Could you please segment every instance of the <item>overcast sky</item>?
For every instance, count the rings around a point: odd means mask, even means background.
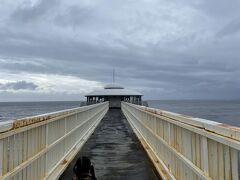
[[[126,87],[137,90],[143,93],[145,99],[240,99],[240,0],[141,0],[80,0],[1,0],[0,7],[0,101],[27,101],[50,100],[80,100],[85,99],[83,95],[97,88],[102,88],[104,84],[112,81],[112,69],[115,68],[116,74],[116,81]]]

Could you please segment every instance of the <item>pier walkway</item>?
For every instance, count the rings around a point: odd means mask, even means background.
[[[146,155],[142,147],[134,133],[120,109],[110,109],[98,126],[95,131],[92,135],[88,140],[76,157],[70,164],[66,170],[59,179],[62,180],[67,180],[73,177],[73,173],[72,169],[78,157],[83,155],[89,157],[94,164],[95,172],[97,179],[117,179],[144,180],[149,179],[153,180],[158,178],[155,173],[152,164]]]

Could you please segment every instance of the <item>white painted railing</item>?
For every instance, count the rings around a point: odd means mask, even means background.
[[[39,179],[57,179],[77,153],[106,113],[108,109],[108,102],[103,103],[52,113],[18,120],[6,123],[0,123],[0,179],[38,180]]]
[[[158,171],[164,179],[196,180],[201,179],[209,179],[220,180],[224,179],[228,180],[232,179],[236,180],[239,179],[238,164],[238,155],[240,148],[240,128],[202,119],[190,117],[157,109],[140,106],[124,102],[122,102],[122,110],[136,133],[148,154],[152,160]]]

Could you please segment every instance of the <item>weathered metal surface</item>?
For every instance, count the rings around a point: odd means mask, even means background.
[[[125,118],[120,109],[110,109],[106,115],[100,123],[97,128],[92,135],[72,162],[67,169],[60,178],[60,180],[70,180],[73,176],[73,167],[78,157],[83,155],[89,157],[94,164],[95,172],[97,179],[122,179],[141,180],[152,179],[150,180],[158,179],[154,171],[154,168],[145,153],[143,149]]]
[[[122,109],[128,120],[133,127],[148,146],[157,158],[159,162],[163,162],[163,165],[159,172],[165,179],[170,179],[163,174],[163,171],[177,179],[212,179],[216,180],[223,179],[239,179],[238,164],[238,155],[240,148],[240,141],[239,137],[240,131],[238,127],[234,127],[211,121],[182,115],[161,110],[122,102]]]
[[[240,127],[236,127],[221,123],[204,119],[199,118],[195,118],[193,117],[180,114],[166,111],[158,109],[150,108],[146,107],[142,107],[140,108],[148,112],[175,120],[187,124],[197,127],[206,129],[222,136],[231,137],[229,138],[235,139],[240,141]]]
[[[51,113],[48,113],[40,115],[29,117],[24,118],[11,121],[12,123],[12,128],[15,129],[30,125],[36,123],[40,123],[38,122],[44,121],[55,118],[57,121],[57,119],[66,117],[71,115],[74,114],[81,112],[86,111],[89,109],[90,109],[96,105],[88,105],[90,106],[86,106],[79,108],[74,108],[66,110],[59,111]],[[2,132],[1,130],[0,133]]]
[[[63,171],[67,166],[67,162],[69,162],[78,151],[94,130],[108,109],[108,102],[67,110],[23,119],[14,121],[9,124],[8,128],[2,127],[0,134],[0,179],[30,179],[28,180],[37,179],[56,179]]]

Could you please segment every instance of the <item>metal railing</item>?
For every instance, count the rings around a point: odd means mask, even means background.
[[[149,108],[124,102],[122,102],[122,110],[138,137],[155,166],[163,179],[178,179],[185,180],[212,179],[216,180],[227,179],[225,180],[233,179],[235,180],[239,179],[238,164],[240,145],[240,128],[198,118],[194,118],[153,108]]]
[[[108,102],[81,107],[57,112],[18,120],[0,124],[0,179],[17,179],[22,180],[53,179],[57,179],[65,169],[97,126],[108,110]]]

